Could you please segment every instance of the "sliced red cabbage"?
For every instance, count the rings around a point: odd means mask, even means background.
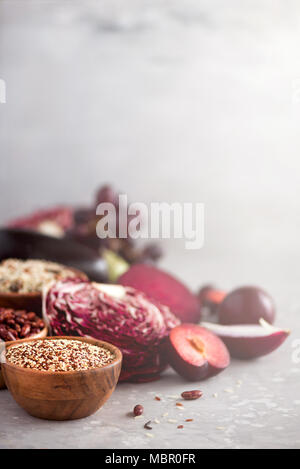
[[[123,354],[123,364],[120,380],[127,381],[147,381],[156,379],[167,365],[161,352],[162,344],[172,328],[179,324],[179,320],[170,312],[169,308],[158,304],[153,304],[146,295],[132,288],[115,285],[97,284],[83,281],[79,279],[68,279],[56,283],[45,293],[44,304],[44,315],[50,326],[54,335],[70,335],[91,337],[109,342],[119,347]]]

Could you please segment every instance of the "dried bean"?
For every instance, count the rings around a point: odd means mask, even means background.
[[[192,390],[190,391],[186,391],[181,394],[181,397],[186,400],[194,400],[199,398],[203,395],[202,391],[198,390]]]
[[[142,405],[136,405],[134,408],[133,412],[135,416],[138,416],[143,414],[144,409]]]
[[[13,315],[12,315],[11,311],[8,311],[4,313],[3,316],[2,315],[4,321],[7,322],[8,322],[8,321],[13,319]]]
[[[25,338],[26,337],[30,334],[31,328],[32,327],[28,324],[27,324],[23,326],[21,332],[21,334],[20,335]]]
[[[21,325],[24,325],[25,321],[24,318],[20,317],[17,317],[16,320],[17,323]]]
[[[33,312],[31,312],[27,314],[27,318],[31,321],[34,321],[36,318],[36,314]]]
[[[0,326],[0,338],[4,340],[6,340],[7,335],[7,331],[5,326],[1,325]]]
[[[8,341],[12,341],[16,340],[16,336],[10,331],[12,330],[8,331],[7,330],[7,334],[6,338],[7,336],[6,340]]]

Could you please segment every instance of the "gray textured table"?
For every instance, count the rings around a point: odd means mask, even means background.
[[[0,430],[0,448],[9,448],[168,448],[300,448],[299,422],[300,414],[300,404],[299,387],[300,367],[294,366],[290,363],[291,348],[286,344],[283,355],[279,352],[261,362],[241,364],[236,361],[228,371],[212,380],[195,385],[203,390],[204,396],[198,401],[184,403],[184,408],[175,406],[176,396],[184,390],[196,387],[183,381],[170,371],[158,382],[140,385],[125,384],[119,385],[109,402],[96,414],[80,421],[60,422],[42,421],[29,416],[17,406],[7,391],[1,392],[0,399],[1,426]],[[139,402],[145,406],[145,415],[139,418],[134,418],[126,414]],[[153,423],[151,431],[143,428],[144,422],[155,419],[160,423]],[[194,422],[186,423],[185,418],[193,418]],[[155,395],[162,397],[161,402],[154,399]],[[176,429],[179,424],[184,424],[184,429]]]

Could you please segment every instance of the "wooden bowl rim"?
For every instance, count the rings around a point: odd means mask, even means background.
[[[5,292],[1,292],[0,290],[0,299],[6,299],[23,298],[25,299],[30,298],[30,299],[34,298],[38,298],[42,296],[42,293],[40,292],[33,292],[23,293]],[[3,308],[8,309],[12,309],[14,308],[10,308],[4,307]],[[26,309],[25,306],[24,309]]]
[[[106,348],[115,353],[116,357],[112,362],[106,365],[100,367],[94,368],[90,368],[86,370],[77,370],[57,372],[49,370],[48,371],[44,371],[27,368],[20,367],[9,362],[1,363],[2,367],[6,368],[10,368],[18,372],[30,373],[31,374],[43,376],[76,376],[76,374],[81,375],[84,373],[98,373],[102,370],[107,369],[114,367],[122,362],[123,355],[120,349],[112,344],[108,342],[96,339],[84,337],[74,336],[51,336],[42,338],[21,339],[23,343],[27,341],[33,342],[33,341],[56,340],[62,339],[73,340],[77,340],[101,347]],[[8,348],[14,345],[18,342],[20,343],[20,340],[11,342],[7,347]]]
[[[1,292],[1,289],[0,292],[0,300],[3,299],[13,299],[20,298],[18,299],[24,298],[24,300],[29,299],[36,298],[42,298],[43,292],[29,292],[25,293],[25,292],[21,293],[15,292]],[[82,278],[82,280],[88,280],[88,276],[82,271],[78,269],[61,264],[69,270],[72,271],[77,274],[79,278]],[[44,289],[48,285],[49,285],[53,284],[53,280],[50,281],[44,285]],[[25,311],[26,309],[26,304],[24,307]],[[14,309],[12,308],[6,308],[9,309]]]

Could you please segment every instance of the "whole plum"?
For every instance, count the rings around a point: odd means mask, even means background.
[[[243,324],[258,324],[261,318],[273,325],[275,318],[275,307],[274,302],[271,296],[261,288],[252,286],[244,286],[236,289],[229,293],[219,305],[218,310],[219,323],[224,325]]]

